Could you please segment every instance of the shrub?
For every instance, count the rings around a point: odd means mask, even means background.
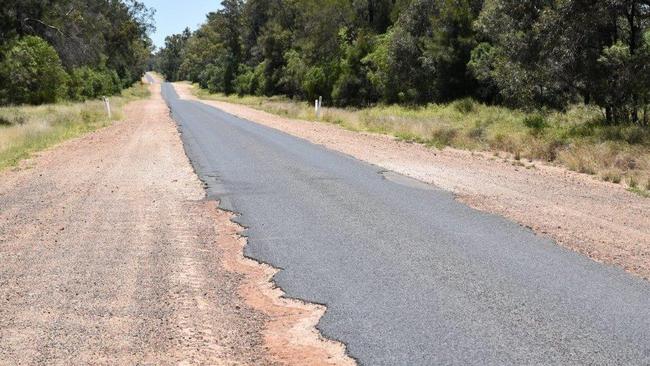
[[[623,138],[627,143],[632,144],[639,144],[644,142],[646,135],[646,131],[643,127],[637,126],[631,126],[622,131],[622,135],[623,133]]]
[[[302,87],[306,94],[309,101],[313,100],[321,96],[326,96],[330,94],[328,91],[328,80],[327,75],[325,71],[322,67],[313,67],[308,70],[302,83]]]
[[[117,93],[121,90],[120,80],[115,71],[104,69],[92,69],[88,67],[74,68],[70,74],[69,91],[69,97],[74,100],[78,100],[95,99],[102,96],[113,95]]]
[[[540,114],[534,114],[525,117],[523,121],[524,126],[530,129],[532,134],[539,135],[547,126],[545,117]]]
[[[28,36],[14,42],[9,47],[4,59],[0,64],[0,81],[2,88],[0,99],[3,103],[22,104],[31,104],[52,103],[64,97],[66,93],[68,76],[62,66],[60,58],[54,48],[41,38],[34,36]]]
[[[474,111],[474,101],[470,98],[465,98],[457,101],[453,103],[454,108],[459,112],[465,114],[469,113],[473,111]]]
[[[601,174],[601,178],[605,181],[611,182],[616,184],[620,183],[622,179],[621,172],[617,170],[606,170]]]
[[[458,134],[458,130],[454,128],[446,127],[442,127],[436,129],[432,131],[431,136],[431,144],[432,144],[438,147],[450,146],[455,138]]]
[[[636,188],[638,187],[638,183],[637,179],[633,176],[630,176],[628,179],[628,186],[631,188]]]
[[[515,140],[510,136],[506,134],[502,133],[496,133],[493,137],[489,139],[489,145],[492,149],[497,150],[508,152],[514,152],[517,148],[517,144]]]
[[[198,81],[199,85],[203,88],[208,89],[211,93],[224,92],[223,86],[224,68],[213,64],[208,64],[203,71],[199,74]]]
[[[255,89],[252,84],[254,80],[255,74],[254,76],[254,71],[249,69],[244,72],[239,74],[235,80],[235,92],[240,96],[242,96],[250,94],[254,94]]]
[[[485,140],[486,132],[486,128],[482,126],[477,126],[469,130],[467,134],[470,139],[477,141],[483,141]]]

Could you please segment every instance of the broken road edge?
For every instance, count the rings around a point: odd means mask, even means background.
[[[271,359],[283,364],[302,365],[356,365],[357,361],[348,354],[345,344],[337,340],[327,338],[318,330],[318,324],[327,311],[327,306],[285,296],[285,292],[275,283],[274,276],[282,270],[244,255],[244,249],[249,241],[243,233],[246,228],[237,223],[238,213],[223,209],[219,196],[207,194],[208,183],[199,175],[184,142],[183,144],[185,155],[196,176],[203,184],[206,202],[213,219],[217,235],[214,242],[224,253],[221,263],[226,270],[244,277],[238,293],[251,308],[267,316],[269,320],[264,329],[263,341]],[[171,119],[174,121],[179,139],[183,142],[181,126],[174,118],[169,105],[167,105]]]

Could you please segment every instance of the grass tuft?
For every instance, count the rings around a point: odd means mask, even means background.
[[[645,191],[641,189],[637,188],[628,188],[628,192],[629,191],[638,195],[645,198],[650,198],[650,191],[646,190]]]

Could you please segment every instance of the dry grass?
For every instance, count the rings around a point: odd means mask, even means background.
[[[111,97],[112,119],[108,119],[103,102],[98,100],[79,103],[64,103],[36,106],[22,106],[0,107],[0,170],[9,167],[17,165],[19,161],[29,157],[32,153],[49,147],[66,140],[108,125],[121,118],[121,109],[129,101],[148,96],[149,92],[146,86],[139,84],[122,92],[122,96]]]
[[[636,126],[607,126],[602,123],[602,113],[596,108],[585,106],[575,106],[565,112],[530,113],[501,107],[485,105],[468,99],[446,104],[430,104],[424,107],[412,108],[394,105],[381,105],[364,109],[344,108],[324,108],[321,121],[337,124],[351,130],[389,134],[398,138],[441,148],[447,146],[475,151],[490,151],[515,160],[542,161],[563,166],[575,171],[596,176],[604,180],[627,185],[637,182],[650,182],[650,129]],[[286,117],[317,121],[312,105],[282,97],[230,96],[211,94],[195,86],[192,91],[200,98],[218,100],[242,104]],[[643,192],[650,191],[650,185],[637,183],[636,190]]]

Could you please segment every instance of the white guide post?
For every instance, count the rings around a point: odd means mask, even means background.
[[[315,101],[315,106],[316,116],[319,120],[321,116],[322,100],[322,96],[319,96],[319,99]]]
[[[113,117],[112,116],[110,105],[109,98],[104,96],[103,98],[105,106],[109,120]]]

